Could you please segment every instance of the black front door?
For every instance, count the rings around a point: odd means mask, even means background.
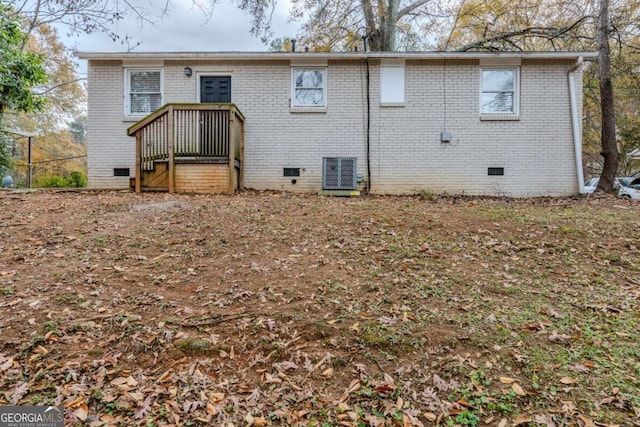
[[[228,156],[229,135],[228,122],[228,111],[212,111],[200,111],[200,155],[205,156],[224,157]],[[231,76],[200,76],[200,103],[231,103]]]
[[[200,102],[205,103],[231,103],[231,76],[200,76]]]

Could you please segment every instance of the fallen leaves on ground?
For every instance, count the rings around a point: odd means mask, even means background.
[[[1,192],[0,202],[0,404],[62,404],[68,424],[83,423],[96,427],[116,425],[355,426],[507,425],[587,426],[640,423],[639,376],[629,370],[640,363],[632,342],[640,326],[640,252],[629,249],[640,241],[640,203],[611,199],[512,199],[391,197],[331,198],[268,192],[245,192],[234,196],[147,194],[120,192]]]

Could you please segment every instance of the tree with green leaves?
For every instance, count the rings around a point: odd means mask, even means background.
[[[34,94],[33,88],[46,82],[47,78],[44,67],[42,56],[31,52],[27,52],[22,49],[25,43],[27,35],[22,28],[22,22],[14,14],[12,8],[0,3],[0,133],[4,128],[3,120],[6,110],[29,112],[42,110],[45,102],[41,96]],[[0,159],[3,163],[0,167],[7,167],[8,159],[5,152],[5,144],[0,142]]]

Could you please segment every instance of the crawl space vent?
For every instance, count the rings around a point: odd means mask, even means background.
[[[351,190],[356,189],[357,183],[357,158],[353,157],[325,157],[323,160],[323,190]]]
[[[283,176],[286,177],[299,177],[300,175],[300,168],[289,168],[285,167],[284,169]]]
[[[489,167],[488,170],[488,175],[491,176],[503,176],[504,174],[504,168],[502,167]]]

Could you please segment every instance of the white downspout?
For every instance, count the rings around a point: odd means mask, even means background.
[[[579,69],[583,62],[583,57],[579,56],[576,62],[568,72],[568,77],[571,117],[572,127],[577,176],[579,194],[585,194],[584,183],[584,176],[582,162],[582,144],[578,111],[575,83],[575,72]]]

